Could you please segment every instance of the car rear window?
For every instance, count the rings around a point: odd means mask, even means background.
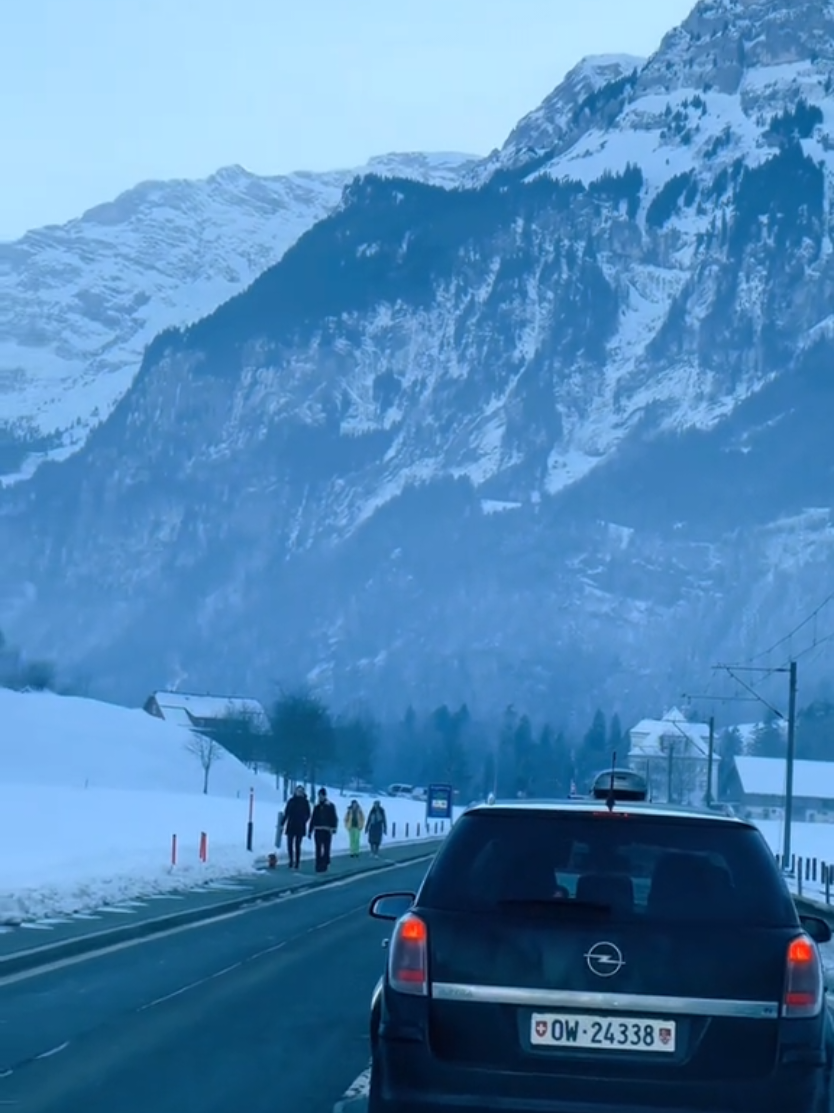
[[[796,910],[786,885],[761,834],[753,826],[716,820],[643,815],[636,813],[503,811],[498,808],[466,814],[458,821],[425,880],[419,899],[422,906],[449,911],[485,911],[562,901],[573,904],[572,913],[615,914],[618,919],[739,922],[773,927],[798,923]]]

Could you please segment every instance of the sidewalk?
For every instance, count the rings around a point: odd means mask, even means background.
[[[316,874],[312,860],[304,861],[299,871],[290,870],[285,862],[274,870],[266,869],[263,858],[254,871],[192,888],[132,900],[65,917],[51,917],[0,930],[0,977],[130,940],[154,935],[171,928],[208,920],[228,912],[278,899],[285,895],[326,885],[347,876],[374,872],[392,864],[427,858],[437,851],[443,839],[425,837],[418,841],[391,845],[376,859],[365,853],[356,861],[345,853],[334,855],[327,874]]]

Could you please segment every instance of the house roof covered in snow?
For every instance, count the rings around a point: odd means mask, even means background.
[[[247,697],[201,695],[180,692],[156,691],[148,701],[155,701],[164,720],[189,727],[195,726],[195,722],[218,721],[230,718],[241,720],[246,718],[252,723],[253,729],[265,732],[269,730],[269,721],[262,704],[258,700]]]
[[[664,714],[661,719],[643,719],[629,730],[631,743],[630,748],[630,756],[658,756],[666,754],[672,746],[681,752],[693,757],[707,757],[709,744],[709,724],[688,721],[678,708],[672,708]]]
[[[786,761],[781,758],[738,756],[734,760],[745,795],[783,797],[785,792],[786,770]],[[834,762],[796,760],[794,764],[794,776],[793,791],[794,797],[818,800],[834,800]]]

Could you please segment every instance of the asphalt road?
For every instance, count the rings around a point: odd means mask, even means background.
[[[367,917],[368,902],[379,891],[415,890],[427,866],[426,862],[396,867],[197,926],[42,971],[18,975],[0,983],[0,1108],[29,1113],[271,1113],[281,1109],[299,1109],[306,1113],[330,1113],[334,1102],[368,1063],[367,1027],[369,998],[385,957],[381,945],[389,929]]]

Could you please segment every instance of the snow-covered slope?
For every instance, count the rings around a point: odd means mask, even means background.
[[[640,70],[594,86],[569,129],[548,132],[549,149],[499,168],[478,188],[444,191],[419,182],[367,177],[248,289],[199,323],[155,340],[128,394],[75,458],[0,499],[0,618],[30,651],[84,667],[102,689],[133,696],[184,660],[195,683],[257,690],[277,677],[329,684],[338,703],[362,692],[392,712],[414,702],[466,701],[498,709],[513,701],[545,714],[664,703],[716,659],[735,660],[772,643],[813,605],[834,557],[832,386],[834,9],[829,3],[704,0]]]
[[[192,732],[139,711],[87,699],[0,690],[0,876],[0,925],[11,913],[31,917],[93,909],[102,904],[167,890],[254,868],[254,855],[272,850],[281,799],[271,774],[254,774],[227,752],[212,765],[208,796],[202,793],[202,770],[198,760],[185,746]],[[403,839],[407,821],[413,838],[417,823],[425,820],[425,804],[417,800],[384,800],[389,823],[397,822],[397,838]],[[254,854],[245,850],[250,788],[254,788]],[[200,863],[198,853],[201,831],[208,835],[208,863]],[[347,845],[346,832],[341,828],[334,843],[337,853]],[[177,867],[171,868],[172,838],[177,834]],[[341,812],[345,802],[333,789],[331,795]],[[359,797],[366,813],[372,801]]]
[[[0,247],[0,481],[28,475],[45,458],[61,459],[74,451],[129,387],[147,344],[162,330],[196,321],[249,284],[260,273],[275,263],[298,237],[337,205],[345,186],[357,176],[368,172],[452,186],[473,160],[472,155],[419,153],[382,155],[361,168],[325,173],[302,173],[273,177],[256,176],[239,167],[227,167],[203,181],[146,182],[64,225],[38,229]]]
[[[584,121],[592,116],[599,90],[613,84],[620,86],[645,67],[646,59],[626,54],[589,56],[581,60],[543,101],[539,106],[523,117],[510,134],[501,149],[494,152],[469,170],[466,180],[473,185],[480,185],[499,170],[513,170],[554,149],[569,136],[581,130]]]
[[[195,736],[189,729],[163,721],[140,710],[85,698],[60,696],[49,693],[21,693],[0,688],[0,777],[5,784],[114,789],[142,791],[201,794],[203,774],[199,760],[186,747]],[[212,796],[238,798],[247,796],[254,774],[229,753],[211,769],[209,789]],[[254,777],[269,798],[276,798],[273,777]]]

